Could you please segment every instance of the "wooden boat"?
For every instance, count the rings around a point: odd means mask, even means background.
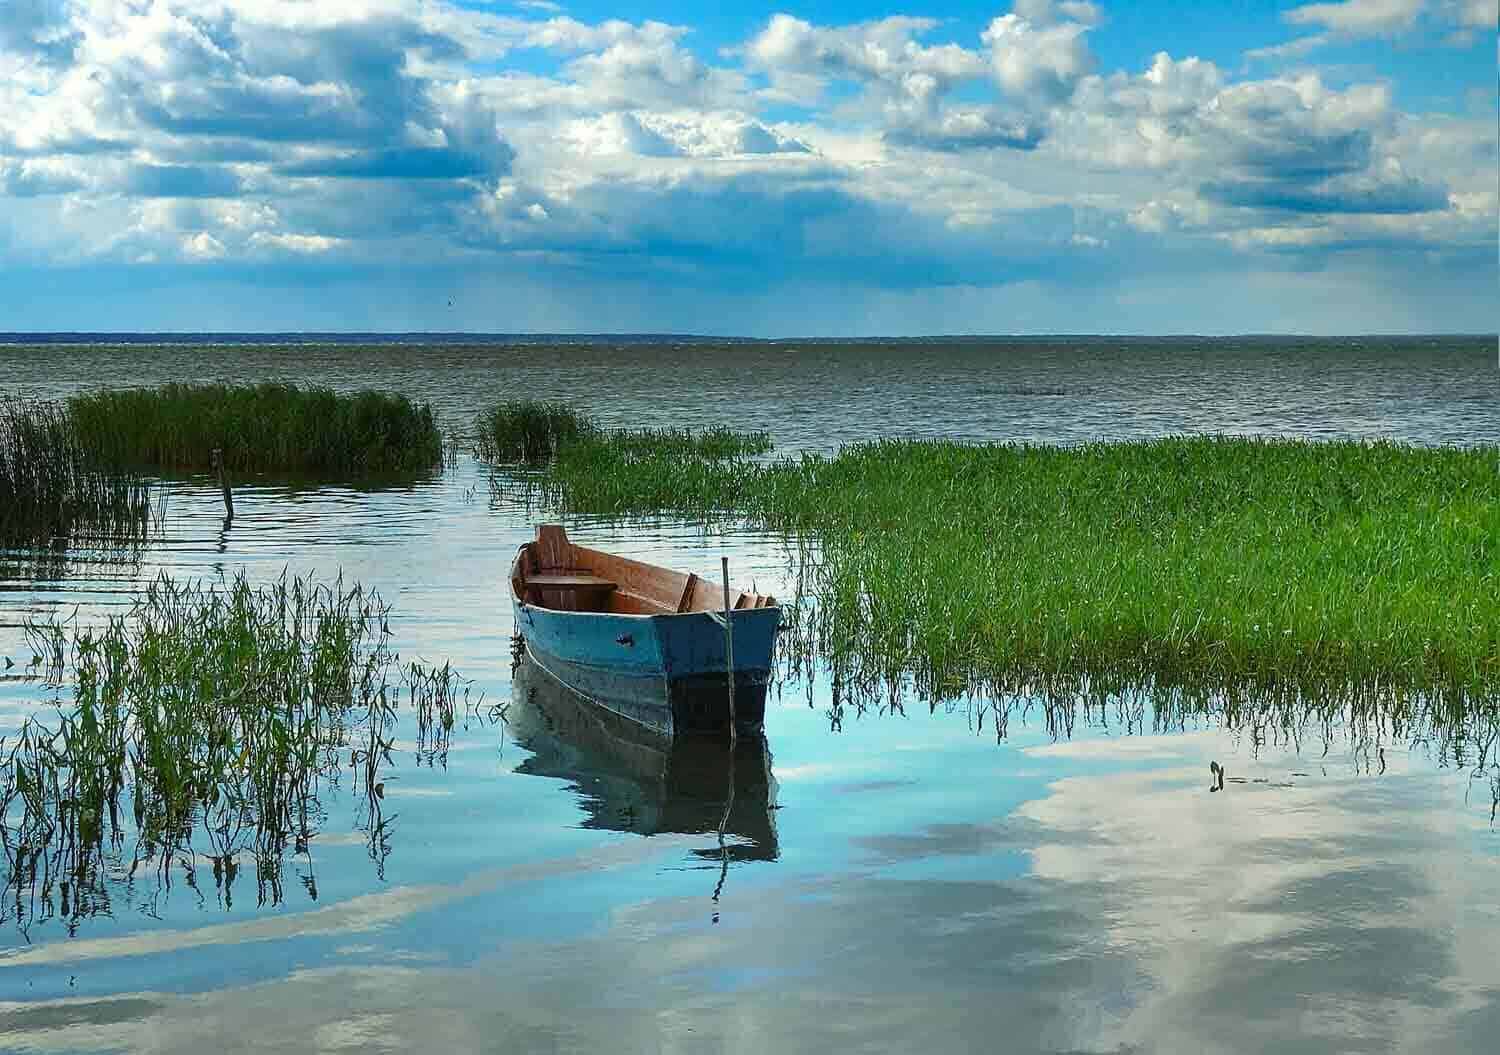
[[[529,658],[517,667],[506,721],[518,744],[531,753],[515,772],[567,780],[579,798],[585,828],[633,832],[642,835],[672,834],[713,835],[723,822],[730,861],[775,860],[780,855],[774,819],[777,787],[772,771],[772,760],[763,732],[748,729],[732,747],[724,737],[670,736],[622,717],[574,693]],[[710,841],[690,851],[694,856],[717,860],[721,850]]]
[[[730,720],[723,583],[573,544],[560,525],[540,525],[536,540],[521,546],[510,571],[515,625],[534,661],[564,685],[615,713],[668,734],[726,729]],[[762,723],[780,611],[774,598],[731,588],[727,620],[732,628],[735,724],[757,729]]]

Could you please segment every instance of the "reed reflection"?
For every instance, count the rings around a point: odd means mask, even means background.
[[[258,908],[282,905],[284,868],[290,858],[311,900],[318,899],[309,848],[329,820],[323,799],[347,784],[375,874],[383,880],[395,817],[382,806],[403,697],[415,721],[417,764],[446,767],[451,731],[458,719],[492,720],[452,667],[401,661],[391,644],[388,605],[363,586],[290,577],[256,588],[243,574],[227,584],[178,583],[163,573],[128,610],[98,626],[67,620],[28,621],[24,630],[42,672],[27,674],[39,691],[56,693],[53,715],[39,703],[13,731],[0,726],[0,926],[12,920],[24,936],[32,925],[60,918],[71,935],[85,918],[110,912],[115,887],[147,914],[160,917],[176,876],[203,902],[196,875],[202,859],[210,861],[218,902],[229,911],[242,863],[253,860]]]

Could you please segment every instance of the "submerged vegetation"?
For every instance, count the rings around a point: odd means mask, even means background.
[[[27,625],[27,633],[50,684],[72,683],[71,703],[59,703],[55,721],[29,716],[16,733],[0,743],[0,839],[5,855],[5,891],[0,912],[20,925],[57,915],[72,923],[103,908],[108,876],[152,867],[168,878],[176,861],[193,885],[198,853],[206,846],[216,883],[226,901],[242,854],[253,856],[260,902],[280,902],[284,855],[305,854],[323,819],[319,793],[352,771],[371,857],[381,864],[388,849],[382,765],[389,761],[402,688],[417,712],[419,761],[441,759],[460,704],[468,704],[468,690],[449,666],[401,665],[389,642],[388,608],[376,594],[355,586],[284,577],[268,586],[253,587],[242,575],[226,585],[180,584],[162,575],[127,612],[91,628],[55,620]]]
[[[369,390],[348,394],[285,383],[265,383],[257,385],[169,384],[153,389],[104,390],[77,395],[69,399],[66,412],[80,444],[106,465],[169,470],[209,470],[213,451],[220,448],[227,469],[242,472],[364,473],[425,471],[442,464],[443,442],[430,406],[413,404],[406,396]]]
[[[64,409],[55,404],[35,401],[4,400],[0,402],[0,546],[48,546],[90,539],[132,543],[144,539],[153,524],[152,488],[134,473],[103,467],[78,438]]]
[[[930,700],[980,693],[1099,700],[1135,691],[1193,700],[1262,698],[1422,700],[1462,717],[1500,701],[1500,474],[1494,449],[1416,448],[1386,443],[1292,441],[1201,437],[1058,447],[928,441],[882,441],[848,446],[835,456],[804,455],[763,464],[746,459],[685,459],[680,451],[598,443],[565,448],[538,483],[543,499],[569,512],[742,518],[804,539],[803,592],[815,602],[798,606],[788,652],[826,658],[845,691],[875,697],[909,681]]]
[[[596,420],[560,402],[524,400],[497,403],[479,414],[475,421],[475,456],[489,463],[544,462],[567,453],[574,457],[611,456],[650,458],[728,459],[769,452],[773,446],[766,432],[741,433],[721,428],[698,430],[669,428],[611,429],[600,425]]]

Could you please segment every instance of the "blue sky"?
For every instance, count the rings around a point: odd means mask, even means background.
[[[0,330],[278,330],[671,331],[773,336],[987,332],[1493,332],[1497,327],[1497,0],[1340,0],[1307,4],[960,0],[936,7],[855,0],[778,4],[451,3],[439,0],[7,0],[0,17]]]

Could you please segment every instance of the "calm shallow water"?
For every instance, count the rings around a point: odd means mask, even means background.
[[[467,459],[437,480],[381,489],[244,483],[231,529],[221,529],[217,491],[205,481],[174,486],[164,540],[131,563],[81,553],[59,567],[0,556],[0,655],[29,659],[17,629],[26,612],[62,609],[94,620],[157,575],[277,577],[284,567],[365,581],[396,606],[390,622],[403,655],[453,661],[490,702],[512,702],[508,724],[474,718],[456,728],[443,765],[418,765],[414,730],[404,723],[387,781],[388,851],[371,854],[355,794],[328,792],[322,835],[283,868],[282,899],[261,901],[248,853],[227,892],[206,861],[112,882],[108,909],[68,927],[54,917],[0,930],[0,1050],[392,1049],[589,1051],[942,1050],[1092,1051],[1488,1051],[1500,1025],[1500,856],[1489,784],[1422,745],[1357,743],[1345,729],[1307,731],[1300,741],[1206,724],[1166,733],[1099,721],[1054,740],[1038,716],[1013,720],[1003,741],[964,704],[847,716],[832,730],[827,680],[788,684],[768,709],[766,742],[738,755],[725,870],[714,830],[723,804],[710,759],[619,740],[531,679],[513,693],[504,571],[533,517],[490,498],[483,474]],[[277,375],[350,387],[374,382],[435,400],[451,423],[492,395],[534,392],[585,399],[613,420],[770,427],[781,446],[823,446],[876,432],[1071,440],[1189,430],[1392,436],[1420,442],[1500,442],[1500,395],[1492,340],[1283,346],[1272,342],[921,346],[464,348],[0,349],[0,391],[59,394],[87,384]],[[694,524],[569,521],[579,541],[702,571],[728,552],[736,579],[785,595],[794,557],[783,541],[748,532],[708,537]],[[0,736],[46,697],[33,683],[0,680]],[[1211,758],[1231,773],[1224,793],[1209,793]],[[1067,396],[1009,396],[1022,386],[1066,390]]]

